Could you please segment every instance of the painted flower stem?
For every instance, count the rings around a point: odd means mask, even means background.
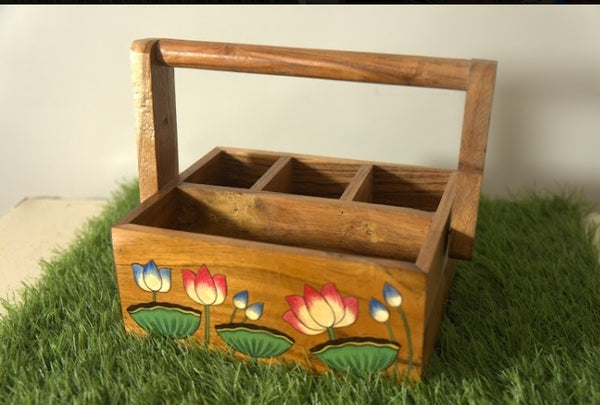
[[[245,316],[244,317],[241,322],[242,324],[247,322],[248,318],[249,317]]]
[[[205,347],[208,347],[210,342],[210,307],[214,305],[221,305],[224,301],[227,295],[227,285],[226,276],[221,274],[215,274],[213,277],[206,266],[202,265],[199,270],[195,273],[187,269],[182,269],[182,274],[184,289],[189,298],[199,304],[204,306],[205,328]]]
[[[408,321],[404,312],[401,307],[397,307],[398,312],[402,319],[406,333],[407,341],[408,355],[407,374],[407,378],[410,374],[412,369],[413,357],[413,352],[412,339],[409,326]]]
[[[396,339],[390,324],[389,321],[386,321],[385,324],[387,328],[390,335],[391,340],[395,342],[397,342],[397,339]]]
[[[332,327],[329,327],[327,330],[329,337],[330,340],[334,340],[335,339],[335,335],[334,331]]]
[[[390,324],[389,321],[386,321],[385,324],[387,328],[390,335],[391,340],[395,342],[397,342],[397,340],[394,334]],[[394,361],[394,375],[397,376],[398,374],[398,359],[396,355],[396,359]]]
[[[208,347],[209,343],[210,335],[210,305],[204,305],[205,319],[205,347]]]
[[[237,307],[234,307],[234,309],[230,319],[230,323],[233,323],[234,321],[234,319],[238,309]]]
[[[156,302],[157,294],[158,291],[152,291],[152,302]]]

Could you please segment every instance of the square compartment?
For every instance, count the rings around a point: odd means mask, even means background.
[[[372,203],[413,208],[430,212],[434,212],[439,204],[449,179],[450,170],[424,168],[394,165],[375,165],[372,172]]]
[[[360,164],[347,163],[318,160],[307,157],[288,157],[282,158],[279,165],[279,169],[276,173],[272,173],[271,178],[265,180],[261,190],[316,197],[339,199],[355,176]]]
[[[221,149],[217,148],[207,155],[208,159],[201,159],[191,168],[195,168],[192,173],[183,178],[184,182],[213,185],[218,186],[242,188],[249,188],[277,161],[278,156],[272,154],[250,153],[239,151]]]

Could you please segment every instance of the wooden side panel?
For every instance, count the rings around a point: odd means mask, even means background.
[[[174,76],[174,69],[156,61],[156,52],[157,40],[142,40],[133,42],[131,56],[131,63],[134,95],[138,157],[138,167],[140,182],[140,200],[143,201],[167,184],[177,178],[179,173],[178,160]]]
[[[456,174],[451,175],[446,189],[439,206],[432,219],[432,222],[422,248],[416,261],[416,265],[424,271],[427,275],[427,293],[426,318],[431,317],[433,312],[439,311],[440,307],[436,306],[438,302],[437,295],[438,290],[444,283],[444,272],[448,259],[449,235],[452,212],[457,185],[456,180]]]
[[[472,255],[478,212],[488,133],[494,91],[496,70],[496,63],[491,61],[473,61],[470,72],[469,81],[465,99],[465,107],[458,168],[460,175],[458,181],[457,198],[451,226],[453,235],[450,250],[450,255],[455,258],[464,259],[470,259]]]
[[[264,346],[279,347],[276,358],[296,361],[309,369],[323,371],[340,361],[354,362],[358,355],[385,359],[381,366],[391,373],[397,366],[400,374],[405,373],[408,360],[407,335],[411,336],[413,356],[411,376],[418,378],[421,371],[424,329],[425,301],[425,275],[411,263],[337,254],[217,237],[126,224],[112,229],[117,276],[125,326],[128,331],[144,334],[141,324],[147,325],[153,315],[164,320],[161,324],[192,335],[212,347],[224,349],[233,342],[239,344],[237,352],[263,352]],[[399,314],[393,310],[384,322],[380,308],[372,309],[371,298],[384,302],[383,286],[387,283],[403,295],[402,307],[407,319],[408,329],[404,325]],[[163,269],[144,279],[143,266]],[[169,316],[185,318],[187,329],[175,320],[165,320]],[[168,278],[163,291],[151,292],[162,288],[156,281],[160,278],[163,282]],[[247,347],[242,344],[244,339],[253,340],[253,345]],[[146,292],[139,284],[152,287]],[[139,270],[136,283],[135,267]],[[391,337],[387,324],[394,333]]]
[[[446,302],[452,283],[454,275],[454,260],[448,258],[450,238],[450,224],[457,187],[457,173],[453,173],[451,176],[438,208],[433,217],[431,226],[422,249],[415,264],[427,274],[426,295],[426,326],[424,340],[424,359],[427,361],[433,351],[438,329],[443,316]]]
[[[437,309],[431,312],[429,317],[426,320],[425,333],[423,347],[423,364],[427,364],[434,350],[437,337],[451,291],[456,270],[456,260],[450,258],[445,264],[442,276],[439,280],[438,289],[435,291],[428,291],[428,294],[434,294],[426,296],[428,301],[432,301],[432,306]]]

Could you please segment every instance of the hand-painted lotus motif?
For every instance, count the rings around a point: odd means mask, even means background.
[[[318,358],[332,370],[340,372],[351,372],[355,374],[362,375],[370,373],[378,373],[384,371],[394,363],[400,350],[400,346],[397,342],[371,337],[352,337],[332,340],[326,342],[315,346],[311,349],[311,353]]]
[[[383,303],[372,297],[369,302],[369,310],[372,318],[378,322],[385,324],[392,340],[392,341],[396,341],[394,333],[389,322],[390,314],[389,310],[385,307]]]
[[[381,372],[385,370],[396,361],[400,346],[395,340],[393,332],[389,323],[390,313],[383,303],[371,297],[369,304],[369,312],[376,321],[386,324],[392,340],[387,340],[374,337],[354,337],[329,340],[310,349],[312,354],[323,362],[332,370],[342,372],[348,371],[358,374]]]
[[[158,268],[154,260],[150,260],[144,265],[137,263],[132,264],[134,280],[139,287],[144,290],[152,293],[152,301],[156,301],[156,296],[157,292],[166,292],[170,290],[171,286],[171,271],[167,268],[158,269]]]
[[[230,323],[228,324],[216,325],[215,328],[218,334],[226,343],[231,348],[252,358],[270,358],[279,356],[291,348],[294,343],[293,338],[277,330],[263,326],[244,323]]]
[[[315,335],[327,331],[331,340],[335,337],[332,329],[351,325],[356,321],[358,314],[358,299],[355,297],[342,297],[334,284],[331,283],[324,286],[320,292],[308,285],[304,286],[304,296],[293,295],[285,298],[291,308],[283,315],[283,319],[287,321],[291,326],[299,332],[308,335]]]
[[[215,305],[219,305],[223,303],[227,294],[227,285],[225,275],[217,274],[211,277],[210,270],[203,264],[196,274],[188,269],[182,269],[183,282],[186,293],[191,299],[200,304],[206,306]]]
[[[401,306],[403,302],[403,298],[400,292],[394,287],[388,283],[385,283],[383,289],[383,295],[384,299],[389,306],[396,309],[402,320],[405,329],[407,342],[408,354],[407,368],[406,377],[410,376],[413,360],[413,354],[412,339],[408,320]],[[387,313],[387,308],[380,302],[373,298],[371,298],[370,305],[370,309],[372,317],[379,322],[385,322],[387,328],[393,341],[396,341],[393,331],[388,321],[389,311],[386,318],[381,311],[385,310]]]
[[[234,306],[237,309],[244,309],[247,307],[249,299],[249,295],[247,290],[244,290],[237,293],[233,296],[233,300]]]
[[[208,346],[210,337],[210,307],[214,305],[219,305],[223,303],[227,294],[227,287],[226,276],[219,274],[212,276],[206,266],[202,265],[196,274],[192,271],[185,269],[182,270],[184,288],[188,296],[194,301],[204,306],[205,322],[205,345]]]
[[[158,268],[154,260],[150,260],[144,265],[137,263],[132,264],[134,282],[142,289],[152,293],[152,302],[128,306],[127,310],[134,321],[148,333],[173,338],[183,338],[191,336],[197,329],[200,323],[201,312],[195,309],[173,304],[156,302],[157,293],[170,291],[171,285],[171,270],[167,268]]]
[[[369,308],[371,316],[378,322],[384,323],[388,321],[390,314],[387,308],[379,301],[373,298],[371,298],[369,302]]]
[[[294,330],[305,335],[317,335],[327,331],[329,339],[309,349],[311,354],[332,370],[338,372],[351,372],[360,374],[384,372],[394,365],[394,374],[398,375],[399,354],[401,347],[392,328],[394,312],[398,312],[404,325],[408,352],[406,377],[411,374],[413,363],[412,340],[407,318],[402,307],[403,298],[399,290],[387,282],[383,284],[383,301],[371,297],[368,303],[369,314],[376,321],[386,325],[390,340],[372,336],[350,336],[336,339],[334,329],[353,325],[358,320],[359,302],[358,297],[350,296],[343,297],[334,283],[328,283],[318,290],[308,284],[304,285],[303,295],[289,295],[285,298],[290,308],[281,316]],[[152,293],[152,302],[130,305],[127,310],[132,319],[147,332],[173,338],[184,338],[194,335],[204,320],[204,343],[208,347],[211,336],[210,308],[214,306],[223,304],[228,294],[227,277],[223,274],[212,274],[204,264],[196,272],[186,269],[181,270],[184,290],[191,300],[204,307],[202,311],[168,302],[156,302],[157,292],[168,292],[171,288],[171,269],[159,268],[152,259],[145,264],[132,263],[134,281],[141,289]],[[233,308],[229,323],[215,325],[213,332],[231,349],[252,358],[272,358],[285,354],[295,343],[294,338],[271,327],[272,318],[266,320],[267,325],[258,325],[247,322],[262,319],[265,302],[251,302],[248,290],[242,290],[233,295],[231,304]],[[234,322],[238,311],[243,313],[242,321]]]
[[[388,283],[384,283],[383,294],[385,300],[388,305],[395,308],[400,307],[402,303],[402,296],[400,292],[395,288]]]
[[[246,318],[253,321],[259,320],[262,315],[264,307],[264,304],[259,302],[260,303],[254,303],[248,306],[245,311],[245,318]]]
[[[230,323],[217,325],[214,327],[217,333],[229,347],[252,358],[269,358],[278,356],[289,350],[294,343],[294,339],[287,335],[274,329],[267,327],[258,325],[248,324],[247,320],[256,321],[263,316],[264,302],[258,302],[248,305],[249,301],[249,294],[246,289],[237,293],[233,297],[233,303],[234,309],[230,319]],[[244,316],[241,322],[234,324],[234,319],[238,310],[244,310]]]
[[[127,310],[135,322],[147,332],[150,334],[157,334],[165,337],[179,339],[188,337],[194,334],[200,325],[201,317],[201,312],[195,309],[174,304],[153,302],[128,306]]]

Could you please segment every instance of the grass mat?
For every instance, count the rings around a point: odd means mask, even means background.
[[[453,290],[438,339],[438,346],[426,370],[426,381],[408,387],[378,376],[367,378],[311,375],[292,365],[267,366],[262,364],[239,362],[226,353],[208,351],[193,342],[186,345],[165,339],[128,336],[123,330],[110,245],[110,225],[137,204],[137,184],[128,184],[116,194],[101,216],[88,223],[72,246],[54,260],[45,264],[41,281],[23,289],[21,304],[3,302],[7,314],[0,321],[0,403],[130,403],[271,404],[430,403],[600,403],[600,267],[591,232],[583,220],[592,207],[576,195],[523,193],[510,200],[482,199],[474,259],[459,264]]]

